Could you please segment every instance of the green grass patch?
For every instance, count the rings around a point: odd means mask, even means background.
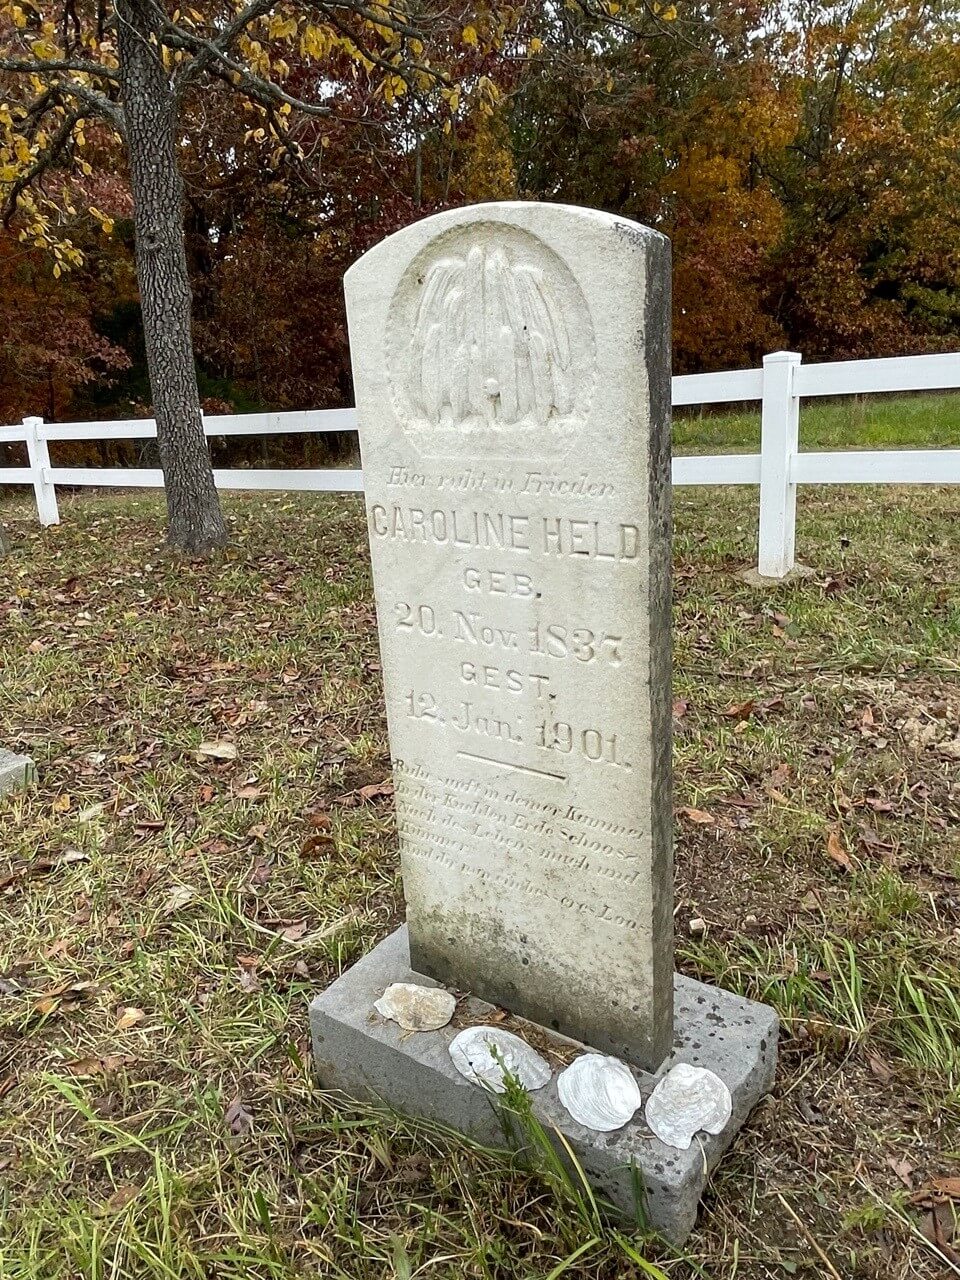
[[[800,447],[805,450],[960,448],[960,394],[947,392],[845,397],[834,400],[806,399],[801,402],[800,427]],[[739,411],[714,411],[709,407],[676,410],[674,417],[674,448],[677,454],[757,452],[760,446],[760,405]]]
[[[0,742],[38,760],[39,787],[0,801],[0,1275],[16,1280],[293,1280],[297,1277],[517,1280],[717,1277],[722,1280],[829,1274],[811,1238],[844,1280],[938,1280],[945,1272],[916,1193],[955,1171],[960,1152],[958,950],[960,927],[960,701],[959,495],[889,489],[803,492],[797,541],[814,579],[757,592],[738,577],[755,556],[756,508],[732,491],[678,491],[675,507],[675,739],[678,962],[684,969],[774,1003],[784,1019],[776,1095],[755,1113],[716,1176],[699,1229],[682,1258],[636,1229],[612,1229],[571,1163],[526,1169],[512,1156],[318,1092],[312,1080],[307,1001],[397,924],[403,913],[391,799],[361,790],[388,777],[389,764],[362,505],[355,498],[255,496],[228,500],[235,545],[209,564],[182,564],[164,551],[158,498],[64,496],[62,525],[41,532],[27,501],[3,508],[15,549],[0,565]],[[330,840],[314,840],[318,812],[328,820]]]

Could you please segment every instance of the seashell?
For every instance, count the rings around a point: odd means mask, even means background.
[[[726,1126],[732,1113],[732,1098],[727,1085],[714,1073],[704,1068],[681,1063],[672,1068],[657,1084],[647,1102],[645,1110],[646,1123],[656,1136],[666,1144],[682,1150],[689,1148],[694,1135],[701,1130],[718,1135]]]
[[[613,1057],[593,1053],[580,1056],[558,1076],[557,1086],[560,1100],[574,1120],[593,1131],[610,1132],[621,1128],[631,1119],[642,1103],[641,1091],[633,1075],[624,1063]]]
[[[381,997],[375,1002],[374,1007],[382,1016],[397,1023],[402,1028],[413,1031],[432,1031],[447,1025],[452,1018],[456,1005],[456,998],[444,989],[427,987],[409,983],[393,983],[388,986]]]
[[[549,1080],[553,1072],[545,1059],[516,1035],[497,1027],[480,1025],[467,1028],[458,1033],[449,1046],[450,1057],[459,1073],[472,1082],[483,1084],[499,1095],[506,1091],[504,1076],[505,1071],[517,1080],[528,1091],[540,1090]]]

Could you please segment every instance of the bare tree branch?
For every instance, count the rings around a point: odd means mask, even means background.
[[[116,71],[101,64],[83,59],[63,59],[59,60],[35,59],[37,60],[0,58],[0,70],[17,74],[34,74],[43,76],[49,73],[66,72],[75,72],[107,80],[113,83],[119,83],[119,77]]]
[[[266,14],[274,7],[276,0],[251,0],[242,11],[226,26],[221,34],[210,41],[208,48],[200,50],[183,73],[185,81],[193,80],[210,66],[211,61],[217,57],[217,53],[225,53],[239,36],[255,21]]]
[[[122,136],[125,132],[125,123],[123,111],[120,105],[114,102],[101,93],[72,81],[60,81],[53,87],[65,94],[73,97],[85,104],[88,110],[82,114],[91,114],[99,116],[111,124]]]

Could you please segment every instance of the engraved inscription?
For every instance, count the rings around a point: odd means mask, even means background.
[[[466,875],[480,883],[488,884],[587,915],[609,929],[633,931],[640,926],[624,907],[624,898],[617,892],[632,887],[644,877],[640,831],[586,813],[571,805],[534,799],[515,789],[503,789],[486,781],[434,774],[420,765],[395,760],[396,798],[404,857]],[[559,891],[550,868],[573,872],[581,891],[575,895]],[[483,852],[486,848],[498,849],[498,862],[493,865]],[[523,874],[518,868],[533,870],[535,875]]]

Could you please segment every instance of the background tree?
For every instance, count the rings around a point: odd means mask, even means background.
[[[285,154],[298,163],[304,155],[290,116],[324,119],[337,115],[337,87],[364,75],[387,100],[434,88],[439,80],[424,52],[432,23],[422,18],[415,24],[403,8],[376,0],[327,0],[298,6],[279,0],[249,0],[237,8],[226,0],[197,9],[171,9],[155,0],[116,0],[112,6],[81,0],[0,0],[0,71],[18,80],[17,96],[0,111],[0,181],[6,184],[7,215],[20,214],[22,241],[49,246],[64,263],[78,260],[75,246],[62,236],[61,173],[69,162],[89,171],[84,153],[90,119],[105,121],[124,142],[133,202],[137,267],[146,351],[168,507],[170,542],[188,552],[203,553],[225,541],[227,534],[214,484],[203,426],[191,338],[191,296],[184,240],[184,191],[180,164],[185,103],[197,100],[212,81],[226,85],[243,98],[255,130],[275,140],[278,161]],[[298,56],[295,69],[284,56],[293,49]]]

